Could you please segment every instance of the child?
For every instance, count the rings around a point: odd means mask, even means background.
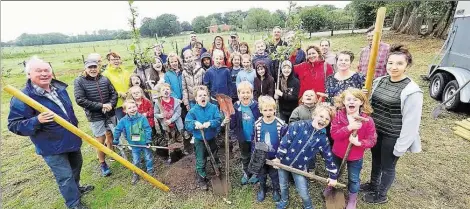
[[[246,42],[241,42],[239,47],[240,51],[240,52],[242,55],[246,54],[250,55],[251,54],[249,48],[248,43]]]
[[[132,100],[126,100],[123,104],[123,109],[126,114],[118,123],[114,131],[113,138],[113,144],[118,145],[121,134],[123,132],[129,144],[134,145],[140,145],[149,146],[151,142],[151,133],[152,131],[147,119],[142,115],[138,113],[138,109],[136,103]],[[132,160],[134,165],[140,168],[140,156],[143,151],[146,163],[147,174],[153,175],[153,160],[152,151],[149,147],[145,148],[139,147],[132,147]],[[131,183],[135,185],[139,179],[139,176],[134,172]]]
[[[250,161],[251,153],[251,141],[253,137],[254,129],[254,124],[257,119],[261,116],[259,108],[257,102],[253,100],[253,89],[251,84],[247,81],[243,81],[238,85],[237,89],[239,101],[234,104],[235,113],[231,117],[231,122],[230,127],[236,134],[239,143],[239,147],[241,152],[241,157],[243,173],[243,176],[241,180],[241,184],[244,185],[248,183],[249,177],[252,177],[248,171],[248,166]]]
[[[281,68],[282,72],[279,83],[279,89],[276,89],[274,98],[279,100],[279,106],[280,118],[287,123],[288,122],[292,112],[298,105],[298,96],[300,85],[299,80],[293,75],[292,64],[289,60],[282,61]]]
[[[259,40],[255,41],[255,47],[256,51],[252,60],[254,65],[252,66],[256,69],[257,69],[256,64],[259,61],[263,61],[267,67],[267,71],[268,71],[270,75],[277,78],[277,67],[276,69],[272,69],[272,61],[269,55],[266,51],[266,45],[264,41],[262,40]]]
[[[231,76],[231,85],[232,93],[231,91],[232,102],[234,103],[239,100],[238,99],[237,93],[236,80],[239,73],[240,72],[244,69],[241,68],[241,54],[238,52],[233,52],[235,53],[231,54],[230,60],[232,64],[232,67],[230,68]]]
[[[164,81],[170,85],[171,89],[171,96],[179,100],[183,99],[182,98],[182,63],[180,59],[176,53],[169,53],[168,58],[167,65],[168,63],[168,69],[164,77]]]
[[[198,85],[202,85],[205,72],[206,71],[195,63],[193,55],[189,49],[183,53],[184,60],[182,77],[183,98],[183,102],[188,111],[195,105],[195,104],[194,87]]]
[[[344,157],[349,143],[353,143],[347,160],[348,180],[348,186],[349,194],[348,198],[347,209],[356,209],[357,197],[360,186],[360,172],[362,168],[364,152],[367,149],[371,148],[376,144],[377,136],[374,123],[371,117],[367,116],[373,111],[365,94],[359,89],[353,88],[349,88],[336,97],[335,99],[336,104],[340,109],[338,113],[332,122],[331,129],[331,134],[332,138],[335,142],[332,149],[335,163],[339,167]],[[357,121],[354,116],[360,116],[369,120],[367,121]],[[332,187],[328,187],[325,191],[325,193],[329,193]],[[358,131],[355,136],[351,133]]]
[[[144,93],[142,89],[138,86],[134,86],[129,89],[129,90],[127,94],[128,96],[127,100],[128,99],[134,100],[138,108],[138,112],[145,117],[146,117],[152,129],[152,139],[156,134],[154,118],[154,109],[151,101],[144,97]]]
[[[212,66],[211,63],[212,62],[211,59],[211,54],[207,52],[206,52],[201,55],[201,67],[207,72],[208,69]]]
[[[329,174],[328,185],[335,186],[337,182],[338,170],[333,159],[326,134],[325,127],[329,124],[331,119],[335,114],[333,107],[322,104],[317,106],[310,120],[294,122],[289,125],[287,134],[283,137],[274,161],[300,170],[307,171],[308,163],[319,151],[325,160],[325,166]],[[308,190],[308,182],[305,177],[282,169],[278,169],[281,192],[281,201],[277,205],[277,209],[282,209],[287,208],[289,196],[289,174],[291,174],[295,182],[296,188],[303,202],[303,208],[308,209],[314,208]]]
[[[283,121],[275,116],[276,106],[276,102],[272,97],[268,96],[261,96],[259,99],[259,107],[262,115],[263,116],[256,121],[254,126],[255,132],[252,141],[256,143],[253,143],[252,144],[252,150],[254,150],[255,144],[260,142],[268,145],[269,149],[267,156],[267,159],[274,159],[279,145],[281,137],[286,133],[287,126]],[[278,171],[271,166],[264,164],[257,176],[255,174],[249,180],[251,183],[253,178],[258,178],[260,183],[260,188],[257,194],[257,201],[260,202],[264,201],[267,188],[266,182],[268,173],[271,180],[273,191],[273,199],[276,203],[280,200]]]
[[[163,61],[160,57],[156,57],[155,60],[155,64],[153,64],[153,67],[156,72],[157,72],[156,74],[158,75],[156,80],[151,80],[149,81],[151,86],[152,86],[151,90],[156,90],[157,85],[165,82],[164,80],[164,76],[166,72]],[[158,96],[158,94],[157,94],[153,91],[151,95],[152,95],[152,100],[155,100]],[[166,58],[166,55],[165,56]]]
[[[312,90],[308,90],[303,93],[302,99],[302,103],[292,111],[292,113],[289,119],[289,123],[295,122],[301,120],[307,120],[311,119],[311,115],[312,115],[315,108],[315,104],[317,103],[317,98],[315,92]]]
[[[204,76],[203,80],[203,84],[209,88],[210,92],[211,101],[215,101],[216,94],[224,94],[230,97],[231,89],[230,91],[231,83],[231,78],[229,69],[223,64],[224,55],[222,51],[216,49],[213,53],[213,57],[214,66],[210,67]]]
[[[256,72],[253,69],[251,60],[251,56],[248,54],[244,54],[240,57],[242,57],[242,64],[243,70],[238,73],[236,80],[236,85],[238,86],[240,82],[244,81],[248,81],[253,87],[254,85],[254,80],[256,76]]]
[[[178,99],[171,96],[171,89],[170,85],[166,83],[158,84],[157,90],[161,98],[157,98],[156,102],[156,108],[154,108],[154,115],[157,120],[162,124],[163,130],[171,137],[168,140],[168,146],[177,143],[181,143],[185,144],[181,138],[184,132],[184,127],[181,115],[182,108],[181,107],[181,100]],[[171,158],[172,150],[169,150],[169,158],[166,162],[170,164],[172,162]],[[183,152],[186,156],[188,154],[186,145]],[[175,126],[179,133],[179,138],[176,137]]]
[[[210,103],[209,93],[207,87],[200,85],[201,86],[196,86],[194,90],[197,104],[189,111],[185,120],[185,126],[188,131],[191,132],[195,139],[194,141],[196,160],[196,169],[198,185],[203,190],[207,190],[207,183],[205,167],[206,167],[206,159],[208,155],[201,133],[201,129],[204,133],[204,137],[208,143],[212,153],[218,164],[220,164],[217,153],[218,151],[215,138],[216,137],[218,128],[221,124],[221,116],[218,107],[215,105]]]
[[[137,74],[133,73],[130,77],[129,88],[136,86],[141,88],[142,90],[146,89],[144,84],[142,80]],[[149,98],[151,97],[147,94],[149,93],[144,92],[144,96],[147,98]],[[128,94],[127,93],[126,98],[129,98],[130,95]],[[128,91],[129,93],[129,90]]]
[[[257,101],[259,97],[265,95],[273,97],[274,95],[275,86],[274,79],[271,75],[266,64],[262,61],[259,61],[256,65],[256,77],[254,81],[254,97]]]

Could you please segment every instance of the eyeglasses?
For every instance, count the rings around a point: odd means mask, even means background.
[[[119,61],[121,59],[119,58],[112,58],[114,59],[110,59],[110,61]]]

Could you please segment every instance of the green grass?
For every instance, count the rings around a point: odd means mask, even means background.
[[[408,73],[421,87],[425,96],[421,128],[423,152],[418,154],[407,154],[398,160],[396,180],[389,194],[389,203],[380,206],[368,205],[359,200],[358,208],[470,208],[470,177],[469,173],[470,163],[470,142],[456,136],[450,131],[456,121],[469,116],[461,113],[443,113],[437,121],[430,117],[431,110],[439,103],[429,97],[427,83],[419,78],[419,74],[425,74],[432,59],[444,41],[433,39],[421,39],[399,35],[385,34],[383,40],[388,43],[399,43],[407,45],[412,52],[415,64]],[[248,208],[274,208],[270,192],[264,203],[255,203],[256,188],[246,186],[242,188],[239,183],[240,173],[238,165],[233,166],[231,179],[233,187],[230,198],[232,205],[227,205],[220,199],[207,192],[194,191],[181,197],[177,194],[165,193],[153,187],[145,181],[141,181],[135,186],[130,186],[131,172],[116,162],[111,164],[113,175],[108,178],[101,177],[94,149],[85,142],[81,149],[84,157],[81,183],[91,184],[96,187],[94,191],[84,196],[83,201],[92,208]],[[1,164],[1,176],[2,204],[3,208],[64,208],[64,202],[58,190],[52,174],[40,156],[35,155],[34,147],[28,138],[16,136],[6,128],[10,96],[2,91],[1,112],[2,136],[0,156]],[[53,64],[57,77],[70,85],[68,89],[69,95],[73,95],[73,79],[82,71],[81,56],[94,52],[93,45],[97,52],[104,54],[110,49],[117,51],[123,56],[126,66],[132,66],[130,54],[125,50],[130,41],[106,41],[100,42],[70,44],[35,47],[19,47],[2,49],[4,54],[10,58],[2,60],[2,73],[11,68],[9,77],[2,79],[18,88],[24,87],[25,78],[21,66],[17,64],[39,51],[38,55]],[[351,49],[357,56],[361,47],[366,44],[364,35],[344,35],[331,37],[333,50],[337,51]],[[317,208],[322,208],[321,191],[323,186],[313,181],[310,185],[310,194]],[[76,114],[80,122],[79,128],[91,134],[89,125],[82,109],[73,101]],[[170,41],[177,40],[179,50],[187,44],[187,36],[169,38],[165,46],[165,52],[173,51]],[[366,152],[361,179],[366,182],[370,173],[370,152]],[[301,208],[301,201],[294,188],[291,186],[291,208]],[[240,34],[241,38],[253,44],[253,39],[260,39],[262,34]],[[198,35],[205,42],[205,47],[209,48],[213,34]],[[304,48],[307,44],[318,43],[319,37],[304,41]],[[150,43],[151,39],[146,39],[145,43]],[[355,59],[354,66],[358,65]]]

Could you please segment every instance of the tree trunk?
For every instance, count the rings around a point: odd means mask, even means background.
[[[415,20],[412,24],[410,28],[408,33],[409,35],[413,35],[415,36],[420,34],[421,27],[424,20],[424,17],[420,15],[419,16],[415,18]]]
[[[435,26],[434,20],[431,18],[429,18],[427,19],[426,20],[427,29],[426,32],[422,35],[426,36],[430,35],[434,29],[434,24]]]
[[[404,7],[403,16],[401,20],[401,22],[397,29],[397,31],[399,31],[405,26],[408,21],[409,18],[411,14],[412,6],[410,5]]]
[[[438,38],[446,39],[446,37],[448,33],[448,29],[452,22],[457,3],[455,1],[451,1],[450,4],[451,4],[449,8],[446,12],[444,16],[440,19],[434,31],[432,32],[432,36]]]
[[[410,30],[412,25],[416,22],[418,15],[418,11],[419,5],[414,5],[410,16],[405,26],[398,31],[401,33],[410,34]]]
[[[395,13],[391,29],[389,30],[397,30],[399,28],[401,21],[403,17],[404,7],[401,7],[397,9]]]

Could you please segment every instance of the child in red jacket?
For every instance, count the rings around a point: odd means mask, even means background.
[[[360,186],[360,172],[362,168],[364,151],[371,148],[376,144],[377,136],[374,121],[369,115],[373,111],[369,102],[365,94],[359,89],[353,88],[349,88],[335,98],[336,105],[340,108],[331,124],[331,136],[334,141],[332,152],[335,162],[339,167],[344,157],[349,143],[353,143],[347,160],[349,200],[346,209],[356,209],[357,196]],[[328,187],[325,191],[324,195],[331,191],[331,187]],[[359,116],[365,119],[361,121],[358,118]]]

